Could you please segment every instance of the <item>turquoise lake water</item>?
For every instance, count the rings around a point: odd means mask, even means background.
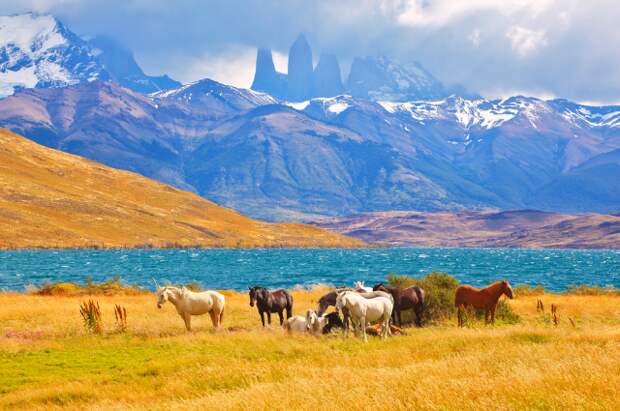
[[[195,281],[207,288],[244,290],[249,286],[283,287],[306,286],[318,283],[337,285],[350,285],[357,280],[364,280],[368,286],[383,280],[389,272],[417,276],[434,271],[442,271],[454,275],[462,282],[480,286],[504,277],[514,284],[541,284],[552,290],[562,290],[572,284],[583,284],[620,287],[620,251],[590,250],[467,249],[441,248],[395,248],[391,249],[353,249],[197,250],[128,250],[0,251],[0,290],[24,290],[26,285],[62,281],[83,282],[89,277],[98,282],[119,275],[125,283],[152,287],[151,278],[156,278],[159,282],[186,283]]]

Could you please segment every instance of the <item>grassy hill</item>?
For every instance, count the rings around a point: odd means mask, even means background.
[[[173,188],[133,173],[118,170],[78,157],[44,147],[11,132],[0,130],[0,249],[12,248],[127,247],[261,247],[356,247],[364,244],[360,241],[311,226],[298,223],[266,223],[249,218],[190,193]]]

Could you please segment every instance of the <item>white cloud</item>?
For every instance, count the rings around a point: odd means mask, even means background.
[[[503,15],[509,15],[521,12],[526,12],[530,17],[534,17],[545,11],[549,10],[554,4],[555,0],[435,0],[409,0],[404,2],[402,12],[398,15],[397,20],[400,24],[415,26],[443,26],[453,22],[464,17],[487,11],[497,12]]]
[[[481,38],[481,33],[479,29],[474,29],[470,35],[468,37],[474,47],[477,48],[480,46]]]
[[[512,48],[518,54],[523,57],[535,52],[541,47],[545,46],[547,43],[547,38],[544,30],[533,30],[519,26],[512,26],[505,35],[510,40]]]

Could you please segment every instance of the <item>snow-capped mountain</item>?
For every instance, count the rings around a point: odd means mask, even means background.
[[[446,97],[446,92],[441,82],[428,72],[418,63],[401,64],[384,56],[376,57],[357,58],[353,61],[347,83],[347,90],[352,96],[378,101],[384,100],[391,101],[406,101],[422,99],[431,100]]]
[[[20,15],[0,16],[0,98],[13,94],[17,88],[46,88],[63,87],[83,82],[91,82],[95,80],[114,80],[123,86],[139,92],[150,93],[180,86],[180,84],[166,76],[149,76],[144,73],[135,61],[132,53],[113,41],[100,37],[87,41],[81,38],[52,16],[29,13]]]
[[[0,98],[14,93],[15,89],[28,88],[60,87],[77,83],[83,81],[92,81],[96,79],[106,79],[110,76],[93,54],[88,44],[70,31],[61,23],[52,16],[28,13],[22,15],[0,16]]]

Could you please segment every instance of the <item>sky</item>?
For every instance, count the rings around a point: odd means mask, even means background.
[[[152,75],[166,73],[185,83],[207,77],[241,87],[249,87],[253,78],[256,47],[272,47],[278,70],[286,72],[287,50],[299,33],[304,33],[311,45],[316,60],[321,52],[336,54],[340,60],[345,77],[352,60],[355,56],[384,55],[403,62],[418,61],[446,85],[462,85],[470,91],[491,98],[520,94],[549,98],[559,97],[587,103],[620,103],[620,3],[616,0],[374,0],[201,0],[0,0],[0,9],[5,14],[33,11],[54,14],[72,30],[81,35],[106,35],[119,41],[132,50],[145,72]]]

